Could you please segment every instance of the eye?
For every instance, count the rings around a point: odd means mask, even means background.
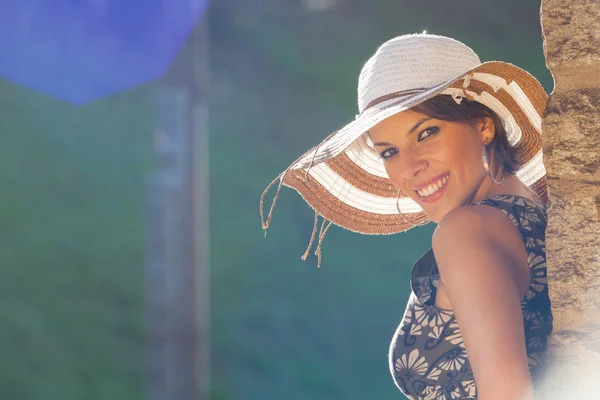
[[[435,126],[433,126],[425,129],[418,134],[418,140],[419,142],[430,136],[435,134],[439,131],[439,127]],[[380,154],[380,158],[385,160],[386,159],[398,153],[398,150],[395,148],[388,148],[381,152]]]
[[[439,128],[434,126],[435,127],[431,127],[424,130],[419,133],[418,140],[420,141],[438,132],[439,130]],[[423,137],[423,134],[425,134],[427,135]]]
[[[380,153],[380,158],[385,159],[389,158],[390,157],[398,152],[398,150],[394,148],[389,148]]]

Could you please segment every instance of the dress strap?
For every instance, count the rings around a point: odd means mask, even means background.
[[[432,248],[430,248],[424,255],[415,262],[412,268],[410,283],[411,288],[418,300],[420,304],[427,304],[432,305],[435,300],[435,296],[439,283],[440,277]]]
[[[482,204],[492,206],[501,209],[513,222],[522,234],[522,235],[532,231],[533,225],[537,225],[537,229],[545,230],[547,222],[547,215],[545,207],[530,199],[522,196],[507,194],[498,194],[475,203],[473,205]]]

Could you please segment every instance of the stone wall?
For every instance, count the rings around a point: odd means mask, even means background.
[[[598,399],[600,389],[600,111],[600,2],[581,0],[542,0],[541,18],[546,64],[554,77],[555,87],[550,97],[542,124],[544,160],[547,171],[550,205],[548,212],[549,220],[546,234],[548,278],[554,317],[554,329],[549,346],[549,360],[551,366],[543,399]]]

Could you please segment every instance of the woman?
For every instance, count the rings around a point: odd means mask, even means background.
[[[320,214],[323,218],[316,253],[320,261],[322,240],[331,223],[365,234],[387,234],[399,232],[433,221],[438,224],[432,238],[432,248],[413,265],[410,298],[389,350],[390,371],[398,388],[411,399],[530,399],[544,368],[547,338],[553,328],[545,267],[546,183],[541,148],[541,118],[547,97],[538,81],[523,70],[505,62],[480,62],[476,54],[461,42],[437,35],[419,34],[396,37],[383,44],[361,70],[358,87],[360,113],[356,119],[303,155],[278,177],[279,183],[295,188],[316,211],[311,248]],[[268,227],[277,195],[263,226]]]

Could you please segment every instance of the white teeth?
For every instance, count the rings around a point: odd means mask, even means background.
[[[436,192],[447,182],[448,178],[448,176],[446,176],[446,177],[431,184],[427,187],[423,189],[421,189],[417,191],[422,197],[426,197],[431,195]]]

